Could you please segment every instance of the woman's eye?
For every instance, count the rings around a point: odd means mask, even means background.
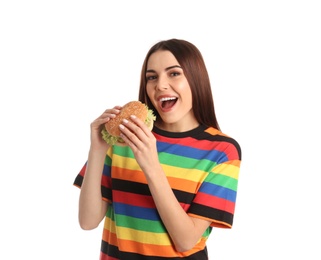
[[[152,80],[156,78],[156,76],[152,75],[148,76],[146,76],[146,79],[147,81]]]
[[[178,72],[173,72],[172,71],[171,76],[177,76],[181,74]]]

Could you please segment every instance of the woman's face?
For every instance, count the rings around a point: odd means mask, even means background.
[[[147,94],[152,103],[159,113],[160,118],[157,119],[156,124],[159,128],[169,131],[181,132],[190,130],[198,126],[198,123],[194,115],[192,108],[192,93],[188,82],[180,65],[174,56],[170,51],[165,51],[158,51],[152,54],[149,59],[147,65],[146,77],[147,81],[146,88]]]

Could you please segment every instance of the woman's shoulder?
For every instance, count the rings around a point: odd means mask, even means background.
[[[225,149],[230,149],[235,150],[239,157],[240,159],[241,157],[241,147],[239,143],[236,139],[229,135],[213,127],[205,127],[204,129],[203,138],[208,139],[206,140],[212,141],[217,143],[221,146],[225,146],[227,148]]]

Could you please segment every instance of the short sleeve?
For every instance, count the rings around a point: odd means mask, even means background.
[[[239,153],[234,151],[237,150],[241,151],[238,146],[237,149],[231,144],[226,152],[227,156],[227,160],[214,166],[202,183],[194,199],[188,212],[192,216],[202,218],[212,221],[211,226],[215,227],[228,228],[232,228],[236,201],[237,190],[241,159]],[[227,152],[232,149],[231,153]]]
[[[110,163],[110,157],[106,156],[106,157],[103,170],[101,182],[101,188],[102,196],[103,200],[107,201],[111,201],[112,200],[111,191],[111,181],[110,168],[111,170]],[[84,177],[86,173],[87,161],[83,166],[80,171],[77,175],[74,181],[73,185],[79,188],[81,188],[83,181]]]

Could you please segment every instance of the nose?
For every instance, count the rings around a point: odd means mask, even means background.
[[[162,76],[159,76],[158,79],[156,87],[158,91],[159,89],[160,91],[168,89],[169,85],[168,81],[167,81],[166,77]]]

